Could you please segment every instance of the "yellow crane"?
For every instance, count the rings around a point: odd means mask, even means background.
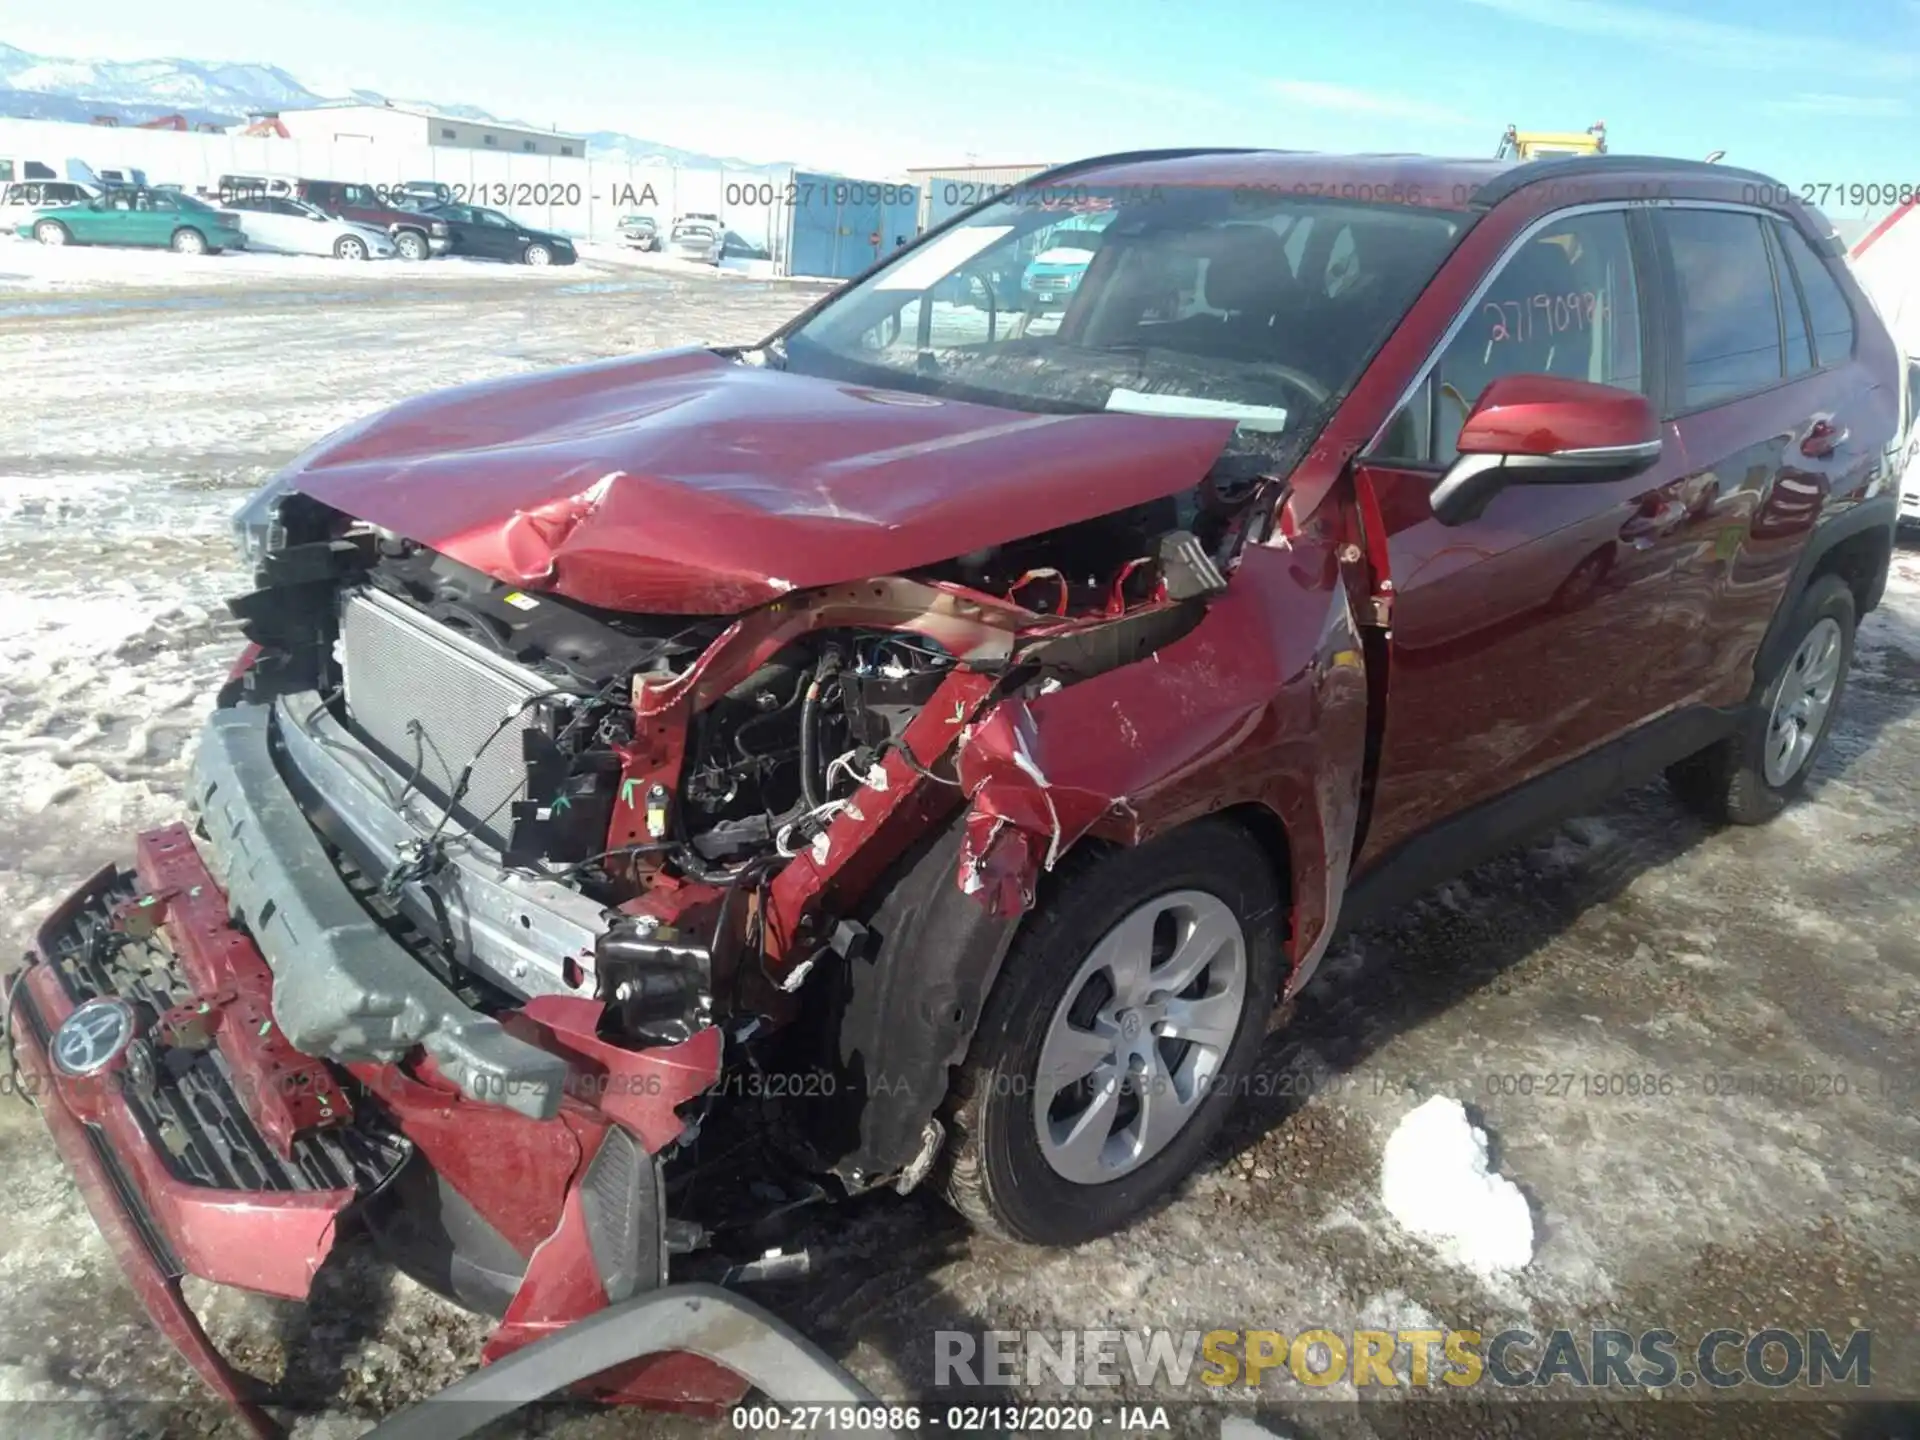
[[[1515,125],[1510,124],[1503,135],[1495,159],[1513,158],[1523,161],[1546,158],[1607,153],[1605,124],[1602,120],[1583,132],[1519,131]]]

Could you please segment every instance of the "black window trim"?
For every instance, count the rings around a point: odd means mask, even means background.
[[[1779,318],[1783,375],[1789,379],[1799,379],[1821,371],[1812,324],[1812,317],[1804,286],[1780,235],[1777,222],[1762,226],[1770,264],[1773,269],[1776,293],[1776,312]],[[1800,372],[1790,370],[1786,309],[1789,290],[1799,312],[1805,337],[1809,368]]]
[[[1802,303],[1803,316],[1807,327],[1809,350],[1815,362],[1813,370],[1805,373],[1817,374],[1857,358],[1861,326],[1860,318],[1846,287],[1833,272],[1821,245],[1794,226],[1816,261],[1821,265],[1840,296],[1850,321],[1850,345],[1846,356],[1830,361],[1823,361],[1804,281],[1800,275],[1798,263],[1777,235],[1774,240],[1791,272]],[[1775,224],[1785,226],[1791,222],[1774,215]]]
[[[1674,366],[1670,387],[1670,408],[1663,418],[1675,422],[1718,408],[1741,403],[1756,397],[1768,395],[1820,373],[1829,367],[1816,364],[1815,369],[1795,376],[1784,375],[1771,383],[1689,406],[1684,403],[1683,366]],[[1784,221],[1778,211],[1735,202],[1678,199],[1662,202],[1650,207],[1656,214],[1678,209],[1726,211],[1758,217],[1762,221]],[[1664,225],[1658,225],[1657,243],[1664,259],[1664,276],[1668,284],[1669,310],[1678,342],[1680,299],[1677,279],[1674,275]],[[1853,321],[1854,346],[1857,353],[1859,331],[1858,317],[1843,285],[1835,278]],[[1819,352],[1809,316],[1809,348],[1817,360]],[[1819,255],[1820,245],[1802,233],[1802,237]],[[1784,331],[1781,335],[1782,371],[1785,367]],[[1684,349],[1676,349],[1676,354],[1684,355]],[[1776,303],[1776,319],[1780,313]]]
[[[1665,384],[1664,333],[1651,297],[1656,287],[1648,269],[1652,240],[1642,215],[1652,202],[1619,198],[1565,206],[1535,218],[1508,242],[1485,272],[1415,372],[1413,377],[1356,457],[1360,462],[1439,477],[1449,466],[1443,462],[1386,455],[1378,449],[1388,429],[1399,414],[1424,387],[1427,391],[1429,445],[1432,437],[1435,393],[1429,382],[1446,351],[1478,310],[1482,299],[1510,262],[1542,231],[1559,222],[1589,214],[1620,212],[1625,219],[1639,311],[1644,393],[1659,407]]]

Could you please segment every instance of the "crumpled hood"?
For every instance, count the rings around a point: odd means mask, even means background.
[[[513,584],[550,590],[591,605],[638,612],[732,614],[801,589],[903,572],[1176,493],[1199,482],[1231,436],[1233,422],[1114,414],[1038,415],[810,378],[733,362],[708,350],[680,350],[465,386],[407,402],[331,437],[300,458],[282,478],[288,487]]]

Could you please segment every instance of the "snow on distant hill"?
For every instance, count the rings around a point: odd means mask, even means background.
[[[285,70],[270,65],[197,61],[174,57],[132,61],[97,61],[41,56],[0,42],[0,116],[85,122],[105,113],[136,123],[179,112],[191,123],[235,125],[254,112],[325,104],[329,99],[307,88]],[[589,155],[602,155],[636,164],[654,163],[687,167],[773,171],[786,165],[763,165],[693,151],[613,131],[597,131],[586,136]],[[483,123],[523,125],[471,105],[391,98],[370,90],[356,90],[341,98],[367,104],[392,103]]]

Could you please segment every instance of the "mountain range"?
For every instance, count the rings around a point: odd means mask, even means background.
[[[0,42],[0,116],[88,123],[103,113],[133,124],[177,113],[193,124],[235,125],[257,112],[306,107],[344,100],[422,109],[475,122],[535,128],[471,105],[389,97],[369,90],[355,90],[345,96],[325,97],[309,89],[284,69],[266,64],[209,62],[173,57],[121,62],[48,57]],[[585,135],[589,156],[703,169],[724,168],[761,172],[785,169],[787,164],[759,164],[695,151],[604,129]]]

